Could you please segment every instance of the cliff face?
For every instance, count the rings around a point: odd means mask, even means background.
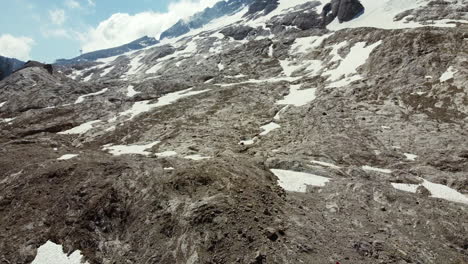
[[[0,57],[0,80],[2,80],[21,67],[25,63],[21,61],[13,58],[9,58],[1,56]]]
[[[348,21],[329,20],[328,7],[336,1],[282,1],[271,11],[252,15],[248,6],[178,37],[143,49],[85,64],[64,66],[54,69],[52,76],[42,67],[29,67],[16,72],[0,83],[0,263],[29,263],[40,256],[47,240],[62,245],[67,253],[77,250],[91,263],[403,263],[467,264],[468,175],[468,54],[466,1],[424,1],[414,2],[361,0],[364,12]]]

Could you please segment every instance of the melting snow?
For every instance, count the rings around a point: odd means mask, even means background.
[[[283,99],[276,102],[276,104],[283,105],[287,105],[302,106],[312,101],[316,98],[315,94],[316,90],[316,88],[312,88],[300,90],[301,86],[300,84],[298,85],[291,85],[289,94],[283,98]]]
[[[69,256],[63,252],[63,249],[61,245],[58,245],[48,240],[45,244],[38,248],[36,257],[31,264],[81,264],[82,256],[80,251],[75,251]],[[85,264],[89,264],[86,261]]]
[[[107,88],[104,89],[97,92],[84,95],[80,96],[79,96],[75,102],[75,104],[78,104],[84,102],[87,97],[99,95],[104,93],[109,89]]]
[[[336,169],[340,169],[341,167],[334,165],[335,164],[320,161],[312,160],[311,163],[317,164],[322,166],[331,168]]]
[[[265,125],[261,127],[264,131],[259,135],[264,136],[268,134],[272,131],[281,127],[281,126],[273,122],[270,123]]]
[[[323,75],[330,74],[329,80],[333,82],[340,80],[341,76],[350,77],[347,75],[353,75],[357,73],[357,68],[364,64],[373,50],[383,42],[379,41],[371,45],[366,46],[366,42],[358,42],[351,48],[349,53],[346,58],[342,60],[340,64],[337,68],[324,73]],[[341,87],[350,83],[356,80],[363,79],[358,75],[350,78],[342,82],[332,84],[330,87]]]
[[[324,40],[328,38],[332,34],[325,34],[327,35],[318,36],[314,36],[299,38],[297,38],[291,47],[291,54],[294,54],[305,53],[316,48],[320,46]]]
[[[279,121],[281,117],[281,113],[282,114],[288,109],[289,105],[286,105],[286,106],[282,108],[282,109],[278,111],[274,117],[274,120]],[[277,103],[278,105],[278,102]]]
[[[209,89],[205,90],[197,91],[190,91],[193,89],[191,88],[184,90],[167,94],[159,98],[156,103],[149,103],[153,100],[147,100],[134,103],[132,108],[119,114],[119,116],[130,116],[129,119],[133,119],[136,116],[142,113],[148,112],[155,108],[164,106],[169,105],[173,103],[182,98],[199,94],[209,91]]]
[[[330,30],[338,30],[346,28],[373,27],[387,29],[416,28],[426,26],[416,22],[408,22],[403,19],[399,21],[394,21],[395,16],[405,11],[427,5],[429,1],[421,0],[415,0],[411,1],[405,0],[361,0],[361,2],[365,8],[364,14],[346,23],[339,23],[338,19],[336,19],[326,27]],[[443,24],[435,24],[435,26],[450,27],[455,25]]]
[[[93,120],[95,121],[90,121],[73,128],[65,131],[60,132],[57,134],[82,134],[87,132],[92,129],[94,124],[101,122],[103,121],[99,120]]]
[[[58,160],[68,160],[76,157],[80,155],[77,154],[67,154],[62,156],[58,158],[56,159]]]
[[[243,140],[239,142],[239,145],[252,145],[256,142],[255,141],[254,139],[251,139],[247,140]]]
[[[156,141],[148,144],[142,145],[136,145],[138,144],[132,145],[107,145],[102,148],[106,150],[113,155],[118,156],[128,154],[134,154],[143,155],[147,156],[151,154],[151,152],[145,150],[149,149],[156,145],[160,143],[160,141]]]
[[[129,85],[127,88],[127,97],[131,97],[136,96],[134,95],[141,93],[134,90],[134,86],[133,85]]]
[[[104,77],[105,76],[112,71],[115,67],[116,66],[112,66],[107,68],[100,74],[100,77]]]
[[[431,197],[435,198],[439,198],[454,202],[468,204],[468,197],[449,187],[445,185],[433,183],[423,179],[423,184],[410,184],[392,183],[392,186],[396,189],[408,192],[415,193],[419,186],[423,186],[430,191]]]
[[[454,74],[458,72],[458,70],[456,70],[452,67],[454,66],[450,66],[446,71],[446,72],[443,73],[440,78],[440,82],[445,82],[449,80],[454,78]]]
[[[362,169],[369,171],[372,171],[384,173],[388,174],[392,173],[392,171],[388,169],[375,168],[375,167],[368,166],[366,165],[367,166],[362,166]]]
[[[403,154],[405,155],[407,160],[414,161],[415,161],[418,156],[414,154],[406,153]]]
[[[191,155],[183,157],[186,159],[194,160],[197,161],[206,159],[210,159],[211,157],[206,156],[202,156],[198,154],[194,155]]]
[[[177,155],[177,152],[173,151],[164,151],[166,152],[156,153],[156,156],[161,158],[175,156]]]
[[[322,187],[331,179],[324,177],[315,175],[307,173],[275,169],[271,169],[271,172],[276,175],[279,179],[278,183],[281,187],[287,191],[298,192],[306,193],[307,185]]]

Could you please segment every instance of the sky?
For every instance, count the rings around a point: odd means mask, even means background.
[[[34,60],[51,63],[60,58],[72,58],[80,55],[80,50],[86,52],[113,47],[125,44],[146,35],[159,38],[160,33],[174,24],[180,19],[188,18],[195,13],[212,6],[219,0],[2,0],[2,10],[0,18],[0,55],[24,60]]]

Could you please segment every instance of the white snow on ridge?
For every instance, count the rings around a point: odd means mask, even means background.
[[[56,159],[58,160],[68,160],[76,157],[80,155],[77,154],[66,154],[58,158]]]
[[[339,169],[342,168],[331,163],[314,160],[311,160],[311,164],[312,163],[326,167],[332,168],[335,169]]]
[[[150,104],[151,100],[140,101],[135,103],[130,109],[119,114],[119,116],[129,116],[129,119],[132,119],[138,115],[143,113],[148,112],[155,108],[164,106],[169,105],[173,103],[182,98],[191,96],[203,93],[209,91],[209,89],[198,91],[190,91],[193,89],[191,88],[184,90],[167,94],[159,98],[156,103],[151,103]]]
[[[211,157],[205,156],[203,156],[199,154],[194,154],[196,155],[191,155],[183,157],[186,159],[195,160],[193,161],[198,161],[208,159],[212,158]]]
[[[60,134],[82,134],[87,132],[92,129],[93,129],[94,126],[93,125],[97,123],[102,122],[101,120],[93,120],[80,125],[71,129],[65,131],[59,132],[57,133]]]
[[[0,107],[2,107],[8,102],[6,101],[1,103],[0,102]]]
[[[439,80],[441,81],[439,82],[445,82],[449,80],[454,78],[454,74],[458,72],[458,70],[454,69],[453,66],[450,66],[441,76]]]
[[[78,104],[84,102],[87,97],[99,95],[105,93],[108,89],[109,88],[104,88],[106,89],[103,89],[97,92],[84,95],[78,97],[74,104]]]
[[[160,143],[160,141],[156,141],[154,142],[142,145],[135,144],[133,145],[105,145],[102,149],[107,151],[111,154],[115,156],[118,156],[128,154],[134,154],[147,156],[151,154],[151,152],[147,151],[146,150],[151,148],[156,145]]]
[[[259,135],[264,136],[268,134],[272,131],[281,127],[281,126],[273,122],[271,122],[261,127],[264,131]]]
[[[112,71],[115,67],[116,66],[112,66],[107,68],[100,74],[100,77],[104,77],[105,76]]]
[[[177,154],[177,152],[173,151],[164,151],[166,152],[156,153],[156,156],[160,158],[169,157],[176,156]]]
[[[396,189],[407,192],[416,193],[418,186],[424,186],[431,193],[431,197],[436,198],[444,199],[453,202],[459,203],[468,204],[468,197],[449,187],[445,185],[433,183],[423,179],[423,184],[410,184],[392,183],[392,186]]]
[[[427,5],[429,1],[423,0],[414,0],[410,1],[406,0],[361,0],[361,2],[365,8],[364,13],[358,17],[350,21],[343,23],[339,23],[338,19],[336,19],[326,27],[330,30],[338,30],[348,28],[371,27],[386,29],[391,29],[414,28],[426,26],[426,25],[416,22],[408,22],[403,19],[399,21],[394,21],[394,18],[399,14],[405,11],[413,9]],[[446,23],[450,21],[442,21],[439,23],[435,23],[430,26],[447,27],[452,27],[456,25]]]
[[[362,166],[362,169],[368,171],[372,171],[384,173],[388,174],[392,173],[392,170],[387,169],[377,168],[369,166],[365,165],[367,166]]]
[[[82,264],[81,260],[82,260],[83,256],[82,256],[80,251],[75,251],[69,256],[63,252],[63,249],[61,245],[58,245],[48,240],[45,244],[38,248],[37,254],[35,258],[31,264]],[[88,264],[88,262],[83,263]]]
[[[127,97],[131,97],[136,96],[134,95],[141,93],[134,90],[134,86],[133,85],[129,85],[127,88]]]
[[[293,105],[298,107],[301,106],[305,105],[310,102],[314,100],[316,98],[315,94],[316,90],[316,88],[312,88],[300,90],[300,89],[302,85],[298,84],[300,85],[291,85],[289,94],[283,98],[283,99],[276,102],[276,104],[283,105]]]
[[[307,173],[301,172],[292,171],[276,169],[271,169],[271,172],[276,175],[279,179],[278,183],[281,187],[287,191],[296,192],[300,192],[305,193],[308,185],[322,187],[331,179],[324,177],[315,175]]]

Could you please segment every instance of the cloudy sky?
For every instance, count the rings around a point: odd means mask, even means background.
[[[52,62],[60,58],[71,58],[79,55],[80,48],[85,52],[122,45],[146,35],[156,37],[163,31],[178,21],[206,8],[220,0],[39,0],[9,0],[2,3],[2,13],[0,20],[0,55],[25,60],[37,60],[43,62]]]

